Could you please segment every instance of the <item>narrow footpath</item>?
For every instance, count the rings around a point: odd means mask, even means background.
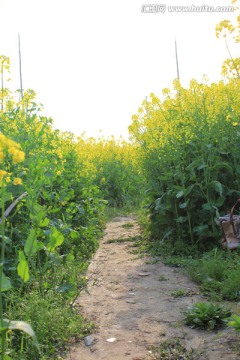
[[[66,360],[138,360],[161,359],[153,356],[152,346],[157,346],[168,338],[180,339],[182,345],[188,349],[195,349],[194,359],[218,360],[222,359],[231,360],[240,358],[235,349],[238,339],[236,333],[230,329],[220,331],[215,333],[192,329],[183,324],[183,312],[189,306],[200,301],[207,301],[199,293],[197,285],[189,280],[187,276],[182,273],[181,269],[165,266],[161,262],[147,256],[139,256],[134,245],[134,239],[142,234],[134,217],[117,217],[107,224],[104,237],[101,241],[100,246],[90,264],[87,275],[88,281],[88,292],[82,293],[77,301],[77,305],[81,307],[81,311],[87,319],[95,324],[95,328],[92,334],[79,343],[72,346]],[[180,289],[185,291],[185,296],[174,298],[173,293]]]

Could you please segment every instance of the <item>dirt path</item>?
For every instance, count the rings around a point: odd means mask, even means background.
[[[187,278],[179,269],[168,267],[147,257],[141,258],[133,252],[133,243],[128,239],[141,233],[136,221],[130,217],[119,217],[107,224],[103,239],[97,252],[88,269],[88,275],[89,280],[88,289],[89,293],[82,293],[78,300],[78,304],[82,307],[83,313],[89,320],[95,323],[96,328],[91,336],[86,338],[92,343],[88,346],[83,342],[73,347],[66,360],[143,360],[154,359],[151,350],[151,345],[156,345],[169,338],[179,338],[185,347],[197,349],[195,358],[213,360],[224,359],[231,360],[240,358],[234,351],[238,338],[233,330],[226,330],[216,333],[210,333],[192,329],[182,324],[183,312],[188,306],[204,299],[198,292],[198,287]],[[172,293],[179,289],[184,289],[189,296],[174,298]],[[110,240],[119,239],[118,243]]]

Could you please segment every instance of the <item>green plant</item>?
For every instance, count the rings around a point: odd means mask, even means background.
[[[233,314],[229,322],[228,321],[228,325],[232,327],[238,332],[240,332],[240,316],[234,315]]]
[[[146,261],[145,263],[151,265],[156,264],[160,262],[160,259],[156,257],[157,258],[153,258]]]
[[[121,244],[119,243],[131,242],[133,241],[132,237],[121,237],[123,238],[110,239],[104,242],[107,244],[117,243]]]
[[[206,253],[200,258],[191,259],[193,260],[187,263],[185,268],[192,280],[196,281],[200,286],[200,290],[212,300],[218,301],[227,300],[237,301],[240,297],[240,288],[239,277],[240,265],[238,252],[234,253],[227,253],[220,249],[214,249],[211,251]]]
[[[234,301],[239,301],[240,297],[240,283],[239,278],[240,264],[234,264],[233,262],[232,266],[227,269],[225,273],[225,278],[221,285],[221,292],[224,299]]]
[[[188,293],[185,289],[179,289],[177,290],[172,292],[171,295],[175,298],[187,296],[187,292]]]
[[[173,88],[163,90],[164,96],[163,101],[154,94],[150,94],[150,99],[143,102],[137,114],[132,117],[132,123],[129,128],[130,132],[139,146],[139,159],[148,183],[148,188],[145,194],[145,204],[150,222],[149,231],[156,242],[183,243],[182,250],[185,251],[191,245],[204,250],[210,249],[214,246],[221,235],[217,222],[219,215],[224,214],[240,194],[240,183],[237,169],[239,165],[239,133],[240,97],[237,91],[239,84],[239,78],[230,79],[225,83],[210,84],[206,81],[200,83],[195,80],[191,81],[188,88],[183,87],[178,80],[174,81]],[[229,110],[234,108],[234,112]]]
[[[199,288],[202,294],[206,295],[207,296],[209,300],[217,301],[221,301],[223,300],[222,287],[222,283],[211,279],[205,281],[201,284],[200,284]]]
[[[130,222],[128,222],[124,224],[121,226],[124,228],[130,228],[134,227],[134,224]]]
[[[81,326],[81,322],[72,308],[81,288],[85,286],[84,276],[88,260],[98,246],[98,240],[104,226],[104,210],[106,203],[96,182],[96,167],[86,157],[87,151],[81,154],[77,141],[72,134],[52,129],[52,120],[38,114],[41,107],[36,104],[34,91],[27,89],[19,102],[19,94],[4,88],[3,76],[8,69],[8,58],[0,56],[2,87],[0,105],[0,233],[1,242],[0,253],[0,359],[18,359],[47,358],[66,341],[74,328],[78,327],[79,337],[85,331]],[[38,355],[41,348],[42,354]],[[38,339],[37,343],[35,333]]]
[[[179,359],[186,360],[194,360],[198,359],[198,355],[199,355],[196,350],[192,349],[189,350],[184,347],[181,343],[179,339],[169,339],[162,342],[157,346],[151,347],[151,350],[153,354],[153,359],[156,360],[181,360]]]
[[[169,279],[164,276],[165,275],[160,275],[158,280],[161,281],[166,281]]]
[[[231,315],[231,311],[224,307],[217,304],[206,302],[200,302],[187,309],[184,313],[184,323],[194,328],[201,328],[203,329],[212,330],[226,326],[227,320]]]
[[[27,336],[21,337],[17,334],[10,332],[8,334],[8,353],[14,359],[20,358],[21,355],[28,359],[41,359],[42,356],[48,356],[48,357],[56,355],[59,350],[63,350],[65,347],[67,342],[72,338],[81,338],[89,333],[93,329],[93,324],[87,323],[79,313],[79,308],[70,306],[70,305],[64,296],[65,295],[51,289],[47,291],[45,297],[42,297],[39,293],[39,291],[33,290],[25,294],[21,299],[21,303],[16,308],[17,296],[15,299],[13,296],[9,299],[8,312],[10,317],[25,318],[30,322],[36,333],[41,351],[41,356],[39,356],[38,352],[31,343]],[[24,347],[21,349],[23,343]],[[9,346],[12,344],[14,347]]]

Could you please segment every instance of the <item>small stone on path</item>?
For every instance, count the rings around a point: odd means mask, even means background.
[[[93,343],[95,339],[92,335],[90,335],[84,338],[84,342],[85,346],[91,346]]]
[[[114,338],[110,338],[105,341],[112,343],[116,341],[116,338],[112,337]]]
[[[152,273],[148,272],[142,272],[137,274],[140,276],[148,276]]]

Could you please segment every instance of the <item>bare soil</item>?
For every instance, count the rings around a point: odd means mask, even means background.
[[[87,319],[95,324],[95,328],[89,339],[91,344],[87,346],[83,341],[72,346],[66,360],[144,360],[153,359],[152,346],[156,346],[163,341],[170,338],[178,338],[183,346],[188,349],[196,349],[195,358],[212,360],[225,359],[229,360],[240,359],[239,348],[239,337],[233,329],[227,329],[216,332],[208,332],[190,328],[183,324],[183,312],[189,306],[197,302],[206,300],[199,292],[198,286],[190,280],[180,269],[166,266],[160,261],[146,256],[142,257],[135,251],[133,237],[140,235],[141,231],[134,217],[118,217],[107,224],[104,236],[97,252],[91,262],[88,271],[88,292],[82,293],[77,301],[77,305],[81,307],[81,311]],[[172,293],[180,289],[185,291],[185,296],[174,298]]]

